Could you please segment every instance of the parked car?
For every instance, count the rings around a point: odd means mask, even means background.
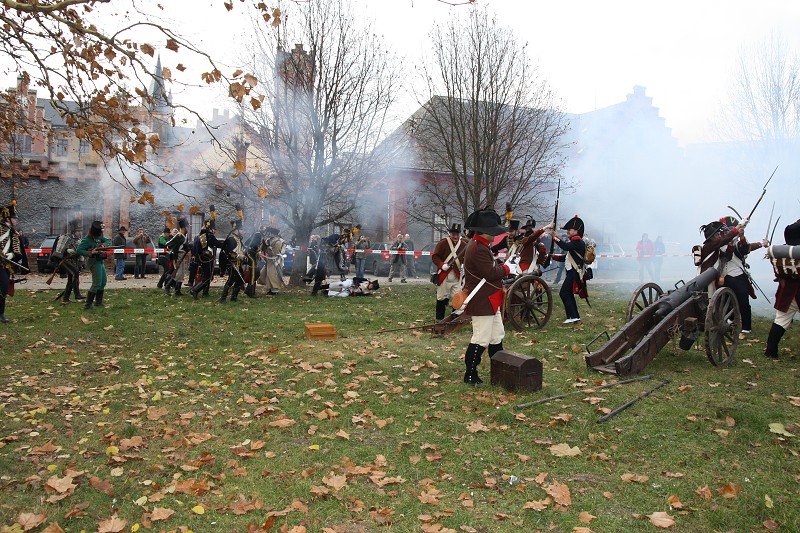
[[[148,254],[145,264],[145,274],[158,273],[157,253],[152,252]],[[134,272],[136,254],[130,253],[125,255],[125,272],[132,273]],[[126,248],[135,248],[132,237],[126,240]],[[155,245],[149,242],[146,246],[151,248]]]
[[[390,254],[392,242],[385,242],[372,245],[372,250],[381,250],[381,254],[369,254],[364,272],[370,272],[377,276],[388,276],[393,258],[394,259],[395,255]],[[420,269],[417,262],[417,271],[419,276]]]
[[[50,264],[51,251],[45,251],[45,249],[52,250],[58,235],[52,235],[46,237],[39,246],[42,250],[37,255],[36,260],[38,273],[48,273],[53,272],[55,266]]]
[[[596,258],[593,267],[596,270],[602,269],[605,270],[616,270],[629,269],[634,264],[629,257],[625,257],[625,251],[619,244],[613,243],[598,243],[596,246]]]
[[[431,274],[435,273],[436,269],[433,265],[431,255],[420,255],[416,260],[415,264],[417,277],[427,277]],[[437,243],[433,242],[424,246],[420,251],[430,254],[434,250]]]

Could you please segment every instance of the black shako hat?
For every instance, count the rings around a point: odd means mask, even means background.
[[[459,223],[453,223],[449,229],[449,233],[453,233],[460,234],[462,231],[461,224]]]
[[[784,232],[785,244],[795,246],[800,244],[800,220],[798,220],[792,224],[786,226]]]
[[[503,221],[496,211],[492,209],[482,209],[474,212],[468,216],[465,224],[466,228],[476,234],[488,234],[494,236],[501,235],[509,230],[503,225]]]
[[[511,231],[515,231],[519,230],[520,226],[520,220],[516,219],[510,219],[509,221],[508,230]]]
[[[188,223],[186,219],[184,218],[182,218],[178,220],[178,227],[181,229],[187,228]]]
[[[572,229],[576,230],[579,236],[582,237],[584,236],[584,222],[576,215],[568,221],[561,229],[566,230]]]
[[[232,230],[242,229],[242,220],[240,219],[233,219],[235,220],[231,220],[231,226]]]

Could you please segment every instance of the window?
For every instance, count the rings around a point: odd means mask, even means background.
[[[88,154],[91,150],[91,145],[89,142],[85,140],[81,140],[80,142],[79,149],[79,155],[84,155]]]
[[[64,157],[68,155],[69,145],[69,139],[58,138],[56,145],[56,156],[60,157]]]
[[[203,227],[204,219],[204,215],[201,214],[197,215],[189,215],[189,231],[188,238],[193,238],[193,236],[199,235],[199,233]]]
[[[433,241],[436,242],[442,239],[448,233],[449,225],[448,227],[446,216],[442,214],[443,215],[434,215],[433,220]]]
[[[82,208],[78,206],[70,207],[50,207],[51,212],[50,235],[58,235],[67,233],[72,229],[71,225],[77,223],[83,235],[86,235],[91,224],[95,220],[101,220],[102,214],[101,210],[93,208]]]
[[[10,151],[16,154],[31,153],[32,147],[32,143],[31,136],[26,134],[12,134],[10,138]]]

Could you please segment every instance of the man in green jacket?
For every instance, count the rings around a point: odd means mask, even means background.
[[[106,247],[111,245],[111,240],[103,236],[104,225],[99,221],[93,221],[88,233],[81,241],[76,250],[79,255],[87,258],[86,266],[90,270],[92,277],[92,282],[87,295],[84,309],[92,309],[93,302],[95,306],[103,306],[103,294],[107,279],[105,264],[106,255],[104,251],[98,251],[98,248]]]

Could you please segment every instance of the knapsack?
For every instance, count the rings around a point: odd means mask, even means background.
[[[75,247],[75,240],[70,234],[62,234],[57,237],[53,245],[50,258],[50,262],[59,262],[64,258],[67,249]]]
[[[586,264],[590,264],[594,262],[596,258],[596,244],[593,242],[587,242],[586,247],[584,259]]]

